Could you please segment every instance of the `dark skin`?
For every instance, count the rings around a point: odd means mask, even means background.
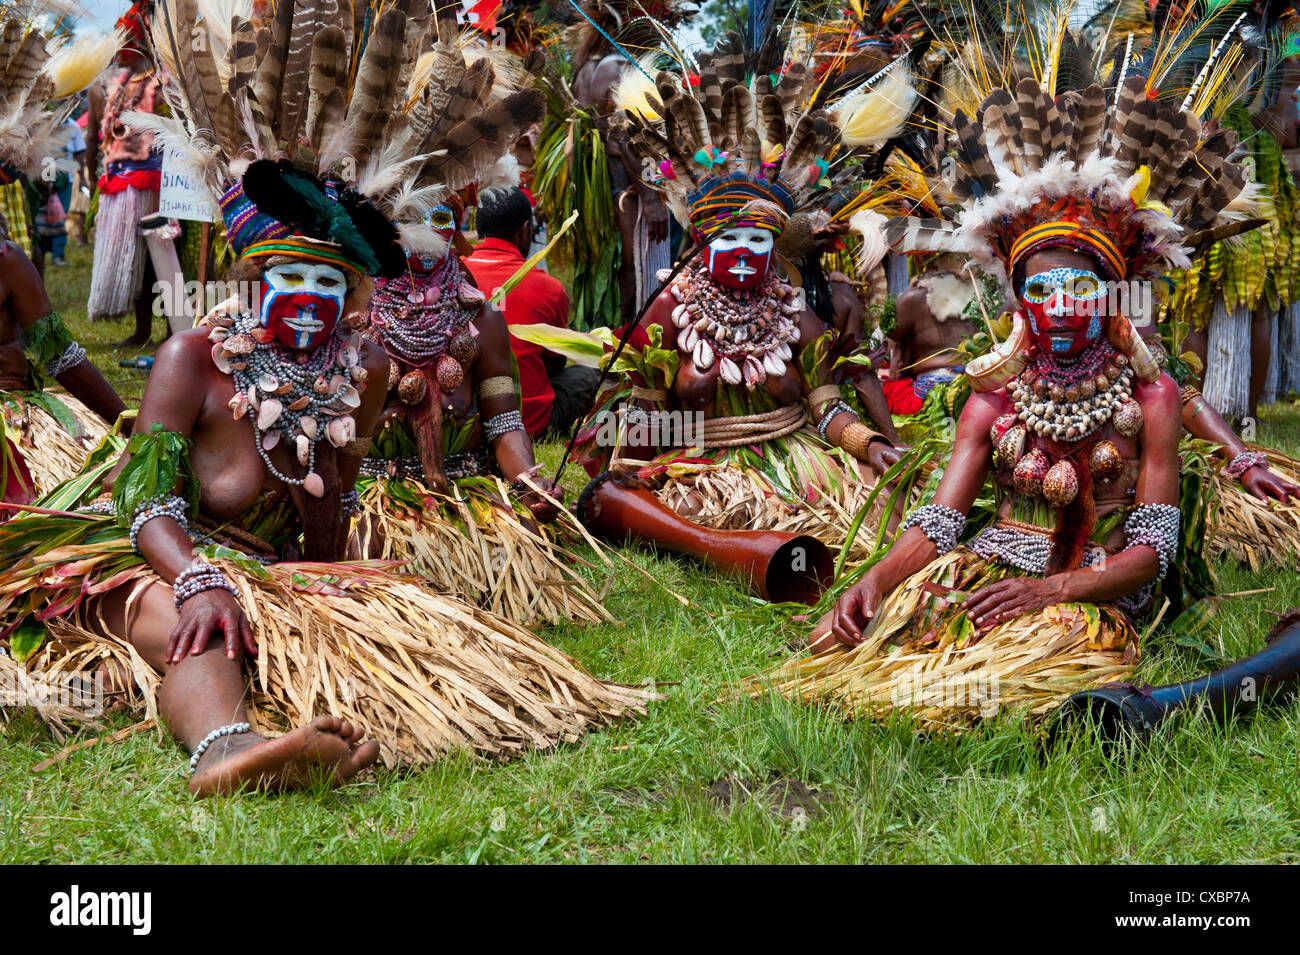
[[[483,398],[478,395],[478,383],[494,377],[514,377],[514,372],[508,326],[500,312],[485,301],[473,323],[477,331],[477,355],[457,389],[451,394],[439,394],[443,411],[462,425],[478,412],[478,417],[467,445],[470,450],[482,446],[484,439],[483,422],[505,412],[521,410],[518,394],[499,394]],[[532,442],[526,431],[514,430],[493,440],[491,448],[507,485],[536,466]],[[563,488],[550,479],[535,475],[529,479],[544,493],[531,490],[521,499],[538,520],[547,523],[557,519],[558,509],[547,496],[563,501]],[[404,414],[405,408],[394,390],[384,411],[385,418]],[[531,229],[525,225],[514,235],[515,243],[531,241]],[[467,281],[472,281],[470,270],[462,266],[462,274]],[[386,366],[381,380],[387,381],[388,370]]]
[[[248,617],[236,599],[224,590],[204,591],[185,601],[177,613],[169,584],[194,560],[193,544],[180,525],[167,516],[148,521],[138,537],[140,551],[163,582],[145,587],[128,616],[125,594],[114,591],[103,597],[99,607],[113,636],[129,641],[150,665],[164,673],[159,710],[172,733],[192,751],[213,728],[247,719],[242,655],[256,655],[257,645]],[[248,420],[234,420],[227,403],[235,394],[233,379],[215,368],[205,327],[175,334],[159,350],[138,415],[145,428],[155,423],[192,439],[191,461],[201,489],[199,512],[212,523],[236,525],[264,492],[286,492],[301,511],[308,498],[300,487],[286,485],[268,471],[255,449]],[[273,741],[252,732],[225,738],[207,749],[189,786],[197,794],[234,790],[244,783],[271,789],[298,786],[320,772],[340,783],[377,758],[378,744],[362,741],[360,729],[334,717],[321,717]],[[365,388],[355,416],[358,433],[371,433],[379,419],[385,397],[383,388]],[[388,358],[379,348],[364,344],[359,358],[371,381],[386,381]],[[280,473],[301,476],[305,473],[285,441],[269,453]],[[337,455],[340,486],[345,492],[354,486],[361,458]],[[345,311],[363,310],[368,293],[349,295]],[[344,558],[342,529],[336,542],[337,559]]]
[[[690,359],[684,357],[679,366],[676,379],[671,388],[677,402],[684,410],[701,412],[710,418],[715,412],[714,404],[720,371],[717,362],[706,372],[699,372]],[[676,348],[677,330],[670,315],[679,303],[671,291],[665,291],[656,298],[642,320],[642,328],[658,325],[662,332],[662,348]],[[785,374],[778,378],[770,375],[763,385],[780,405],[794,404],[809,393],[796,364],[799,347],[795,346],[796,360],[788,363]],[[868,448],[866,466],[881,475],[901,457],[902,453],[883,440],[872,440]],[[805,308],[797,317],[800,333],[800,343],[812,342],[826,332],[826,325],[810,310]],[[856,414],[845,412],[832,419],[827,428],[827,439],[836,446],[846,425],[858,420]],[[654,455],[654,448],[627,448],[627,456],[647,459]],[[668,387],[666,382],[658,379],[652,387]],[[653,406],[643,401],[641,405],[648,410]]]
[[[1116,553],[1098,564],[1045,577],[1010,578],[981,588],[968,599],[965,607],[972,622],[980,629],[1062,602],[1105,602],[1135,592],[1156,577],[1160,563],[1154,548],[1139,546]],[[810,636],[810,645],[816,652],[857,646],[885,595],[937,557],[937,547],[918,526],[906,531],[875,566],[837,602],[835,608],[818,622]],[[1125,453],[1137,455],[1134,498],[1137,502],[1178,504],[1179,480],[1177,445],[1181,429],[1179,391],[1174,381],[1164,374],[1155,383],[1138,383],[1133,394],[1143,411],[1145,424],[1136,439],[1136,449]],[[1014,409],[1004,388],[995,392],[972,394],[959,419],[954,447],[933,502],[967,514],[985,485],[993,449],[989,430],[998,417]],[[1028,274],[1059,267],[1095,270],[1099,267],[1088,257],[1056,248],[1030,255],[1025,267]],[[1067,445],[1048,445],[1063,451]]]
[[[615,207],[616,222],[622,241],[622,263],[619,276],[623,322],[633,321],[636,315],[635,286],[635,233],[638,217],[644,217],[651,241],[658,242],[667,239],[669,229],[668,212],[663,200],[642,177],[641,167],[627,145],[626,137],[611,134],[611,118],[615,112],[612,92],[629,64],[621,54],[610,53],[602,58],[593,58],[582,64],[575,73],[573,88],[579,107],[595,108],[598,124],[603,133],[610,164],[621,163],[630,184],[618,197]]]
[[[896,323],[888,337],[890,348],[890,374],[897,377],[916,377],[927,371],[952,366],[957,360],[956,348],[975,332],[974,324],[957,317],[941,322],[931,313],[927,289],[915,285],[896,298]]]
[[[50,300],[35,268],[19,247],[5,240],[0,248],[0,376],[26,378],[30,366],[21,341],[21,332],[53,309]],[[90,361],[84,361],[59,375],[57,380],[70,393],[111,425],[126,408],[121,399]]]

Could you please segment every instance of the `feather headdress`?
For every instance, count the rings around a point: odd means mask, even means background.
[[[844,161],[878,146],[900,130],[913,104],[906,78],[881,95],[864,85],[827,109],[815,105],[819,84],[803,61],[784,62],[773,73],[756,73],[762,53],[748,51],[742,38],[734,32],[719,42],[712,52],[698,55],[698,74],[658,73],[654,93],[642,96],[646,109],[625,110],[629,147],[666,198],[673,213],[700,243],[719,230],[752,223],[779,233],[787,217],[799,209],[816,205],[815,195],[831,196],[833,187],[862,178],[861,168]]]
[[[958,109],[952,123],[945,182],[962,208],[955,220],[894,219],[887,228],[892,247],[903,252],[957,251],[970,254],[986,272],[1008,283],[1016,266],[1035,250],[1050,245],[1073,246],[1099,259],[1113,279],[1150,280],[1172,269],[1187,268],[1196,249],[1210,238],[1251,227],[1246,176],[1239,165],[1229,159],[1235,139],[1229,131],[1210,134],[1189,102],[1180,107],[1157,87],[1153,73],[1131,68],[1113,94],[1094,81],[1084,86],[1060,78],[1069,38],[1063,23],[1032,73],[986,94],[972,118]]]
[[[269,21],[259,25],[244,17],[239,2],[205,0],[206,9],[229,7],[233,12],[228,29],[215,28],[215,18],[200,17],[200,0],[159,0],[153,27],[154,53],[175,82],[167,87],[177,119],[136,115],[131,122],[154,130],[179,151],[219,197],[231,243],[239,250],[290,231],[345,245],[367,265],[379,260],[385,275],[403,266],[402,244],[413,251],[432,251],[439,241],[425,219],[438,204],[496,164],[522,131],[542,116],[541,93],[503,89],[489,57],[470,63],[436,23],[425,0],[349,4],[340,0],[279,0]],[[191,37],[207,29],[212,42],[192,43]],[[334,214],[341,208],[353,221],[350,229]],[[224,50],[224,63],[218,64],[216,50]]]
[[[0,181],[9,182],[28,170],[32,163],[47,154],[55,143],[58,129],[67,118],[67,110],[46,109],[52,103],[78,92],[88,86],[109,66],[121,42],[120,34],[94,35],[59,46],[33,27],[15,17],[7,20],[0,31]]]

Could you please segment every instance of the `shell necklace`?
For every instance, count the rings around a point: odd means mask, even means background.
[[[668,288],[680,304],[672,311],[672,320],[678,331],[677,344],[680,351],[691,356],[696,368],[702,372],[718,364],[721,379],[731,385],[744,385],[751,390],[765,382],[768,376],[783,376],[801,334],[794,318],[803,308],[801,294],[769,272],[762,286],[752,291],[736,291],[718,284],[702,266],[695,266],[682,273]]]
[[[1038,435],[1060,441],[1076,442],[1083,439],[1114,418],[1117,431],[1131,438],[1142,429],[1141,407],[1132,398],[1133,370],[1128,358],[1104,340],[1099,340],[1083,352],[1076,361],[1066,364],[1051,356],[1039,353],[1025,371],[1007,386],[1017,417]]]
[[[356,423],[351,413],[360,405],[360,392],[366,381],[366,369],[359,364],[360,335],[339,325],[327,343],[311,351],[296,351],[279,345],[248,311],[235,316],[219,315],[208,317],[213,361],[221,372],[232,376],[236,392],[228,404],[235,421],[247,416],[253,428],[256,450],[270,473],[284,483],[302,486],[306,492],[318,498],[324,495],[324,483],[315,468],[316,444],[325,437],[337,448],[356,439]],[[294,441],[297,461],[308,469],[305,477],[300,479],[281,474],[267,454],[283,439]]]

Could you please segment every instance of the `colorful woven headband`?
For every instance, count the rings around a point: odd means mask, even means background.
[[[1063,246],[1097,257],[1108,267],[1112,279],[1123,279],[1127,273],[1125,259],[1109,236],[1073,221],[1054,221],[1039,224],[1025,231],[1012,243],[1008,265],[1013,274],[1017,265],[1031,254],[1046,247]]]
[[[693,195],[689,213],[692,235],[697,243],[706,241],[718,232],[741,227],[752,227],[766,229],[779,236],[793,207],[793,201],[787,188],[780,181],[753,180],[741,174],[729,178],[707,182]]]
[[[252,201],[245,195],[242,180],[236,182],[220,199],[218,203],[223,217],[228,240],[236,255],[242,255],[246,248],[257,242],[284,238],[292,235],[292,230],[272,217],[260,212]]]
[[[361,265],[346,256],[335,246],[296,236],[254,243],[248,246],[240,257],[244,259],[283,257],[294,258],[306,261],[323,262],[338,266],[358,281],[364,278],[365,272]]]

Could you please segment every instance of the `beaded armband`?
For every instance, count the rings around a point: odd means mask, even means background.
[[[238,596],[235,587],[217,567],[202,561],[197,561],[178,574],[173,583],[174,604],[178,612],[186,600],[208,590],[222,589],[234,596]]]
[[[966,517],[960,511],[943,505],[927,504],[916,508],[905,518],[899,528],[900,534],[912,527],[919,527],[922,531],[936,546],[940,555],[948,553],[957,546],[957,541],[966,523]]]
[[[47,377],[56,378],[86,360],[87,355],[86,350],[75,341],[72,341],[62,353],[46,363],[44,370]]]
[[[1177,506],[1166,504],[1148,503],[1137,506],[1125,520],[1124,527],[1127,538],[1125,550],[1138,546],[1148,546],[1155,550],[1159,558],[1160,566],[1157,581],[1165,576],[1178,548],[1181,513]]]
[[[156,518],[166,516],[175,520],[188,535],[189,531],[187,513],[187,503],[183,497],[172,495],[165,498],[144,501],[135,509],[129,531],[130,542],[133,550],[139,554],[138,537],[145,524]]]
[[[484,439],[490,442],[512,431],[525,431],[521,414],[518,410],[511,410],[500,414],[484,421]]]
[[[340,522],[345,523],[351,519],[359,516],[361,512],[359,493],[355,488],[349,491],[343,492],[341,499],[342,506],[340,518]]]
[[[818,421],[816,427],[823,440],[829,440],[827,437],[827,429],[834,418],[843,413],[853,413],[853,409],[841,400],[836,400],[827,410]]]
[[[1268,457],[1261,452],[1251,452],[1247,451],[1235,456],[1225,469],[1225,473],[1230,477],[1239,480],[1249,468],[1256,466],[1268,467]]]

